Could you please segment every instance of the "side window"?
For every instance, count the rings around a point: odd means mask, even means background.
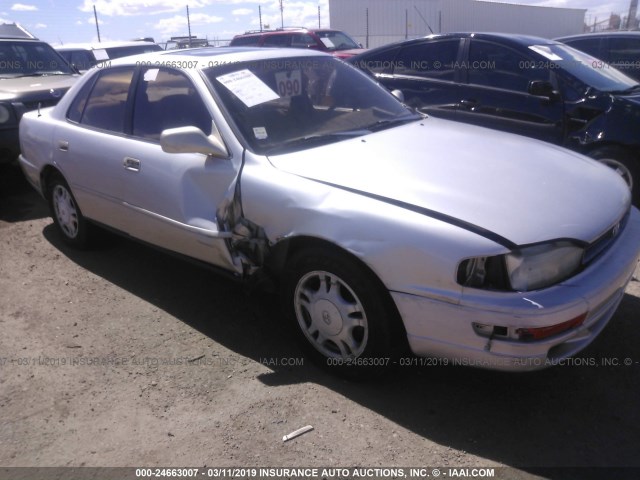
[[[446,40],[448,41],[424,42],[405,47],[401,50],[395,62],[394,74],[401,75],[415,76],[433,79],[453,81],[455,73],[454,66],[457,58],[459,45],[459,40]]]
[[[166,129],[187,126],[194,126],[199,128],[207,135],[211,135],[212,119],[201,98],[190,81],[181,71],[165,68],[149,68],[142,71],[139,78],[136,92],[133,116],[133,135],[144,138],[155,140],[159,140],[161,132]]]
[[[472,40],[469,52],[468,71],[468,83],[473,84],[498,88],[526,93],[530,81],[539,80],[550,81],[550,69],[538,67],[547,59],[533,60],[507,47],[497,44],[482,41]]]
[[[112,69],[101,73],[94,86],[83,110],[80,123],[84,125],[120,133],[124,132],[126,103],[133,74],[133,68],[122,68]]]
[[[311,35],[305,34],[293,34],[291,41],[291,47],[296,48],[303,48],[316,47],[317,45],[314,39]]]
[[[576,49],[584,52],[601,59],[606,60],[606,59],[601,51],[601,40],[598,38],[587,38],[583,39],[573,40],[567,43],[570,46]]]
[[[640,38],[609,37],[609,56],[608,61],[613,64],[618,63],[632,63],[636,65],[640,57]]]
[[[91,68],[96,65],[95,57],[94,59],[92,52],[84,50],[79,50],[77,51],[72,51],[70,59],[72,64],[76,66],[80,70],[87,70]]]
[[[291,47],[291,34],[275,34],[273,35],[267,35],[264,40],[263,47]]]
[[[401,47],[393,47],[372,55],[368,55],[357,63],[358,68],[368,70],[375,74],[390,74],[393,70],[394,62]]]

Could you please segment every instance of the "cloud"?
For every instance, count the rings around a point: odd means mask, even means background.
[[[39,7],[32,5],[28,5],[17,3],[13,5],[12,4],[11,10],[16,11],[37,11]]]
[[[238,8],[240,9],[235,9],[231,12],[233,16],[234,15],[239,16],[248,15],[252,14],[254,12],[252,9],[246,8]]]
[[[113,16],[153,15],[181,11],[185,11],[186,3],[178,2],[174,0],[83,0],[83,4],[78,9],[84,12],[93,12],[94,4],[99,15]],[[189,0],[189,6],[190,10],[200,8],[214,3],[214,0]]]
[[[162,19],[152,26],[166,36],[177,33],[186,34],[188,29],[188,25],[186,15],[175,15],[174,17]],[[225,20],[221,17],[200,13],[190,14],[191,29],[203,25],[219,23]]]
[[[36,29],[42,29],[47,28],[47,25],[43,23],[38,23],[33,27]]]

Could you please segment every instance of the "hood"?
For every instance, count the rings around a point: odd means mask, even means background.
[[[6,78],[0,77],[0,99],[8,100],[19,99],[23,97],[30,97],[40,92],[46,92],[48,97],[50,90],[58,91],[64,93],[79,78],[79,75],[51,75],[47,76],[22,77],[16,78]]]
[[[275,167],[289,173],[436,212],[490,231],[520,246],[560,238],[591,242],[619,220],[630,205],[630,192],[623,180],[611,169],[571,151],[532,139],[456,122],[433,118],[428,118],[410,124],[308,150],[268,157]]]
[[[358,49],[339,50],[331,52],[330,53],[334,56],[338,58],[344,59],[353,57],[354,56],[362,53],[366,51],[366,49],[362,48],[356,48]]]

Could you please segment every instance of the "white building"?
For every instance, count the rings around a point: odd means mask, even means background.
[[[526,34],[549,38],[583,32],[586,9],[544,7],[474,0],[329,0],[329,11],[331,28],[342,30],[348,33],[363,45],[371,48],[396,41],[423,36],[433,33],[462,32],[497,32]]]

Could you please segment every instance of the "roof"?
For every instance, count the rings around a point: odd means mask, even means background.
[[[197,61],[197,68],[201,69],[235,63],[266,60],[275,60],[299,57],[316,57],[320,56],[333,58],[332,56],[316,50],[294,49],[273,49],[257,47],[222,47],[218,48],[204,47],[189,49],[160,51],[131,56],[112,60],[111,65],[124,65],[137,64],[142,61],[148,62],[152,64],[172,63],[190,65]]]
[[[60,45],[55,45],[54,48],[61,51],[68,50],[97,50],[110,48],[135,46],[146,45],[156,45],[155,43],[143,41],[110,41],[108,42],[86,43],[71,43]]]
[[[269,34],[281,34],[301,32],[336,32],[341,30],[326,28],[318,28],[296,27],[286,27],[282,28],[257,30],[246,31],[242,34],[236,35],[236,37]]]
[[[630,38],[628,37],[640,38],[640,31],[602,31],[604,32],[588,33],[566,36],[561,37],[554,39],[561,42],[568,40],[591,38],[618,37],[623,37]]]
[[[478,32],[451,32],[453,33],[435,34],[408,40],[403,40],[391,43],[365,51],[360,55],[365,56],[374,51],[383,50],[401,45],[416,43],[429,39],[445,39],[450,38],[454,39],[465,38],[474,38],[488,40],[498,41],[502,44],[520,47],[527,47],[531,45],[544,45],[558,43],[554,40],[550,40],[545,38],[527,35],[508,33]]]
[[[20,25],[16,23],[2,23],[0,26],[0,38],[26,39],[30,39],[37,40],[37,38],[25,29]]]

